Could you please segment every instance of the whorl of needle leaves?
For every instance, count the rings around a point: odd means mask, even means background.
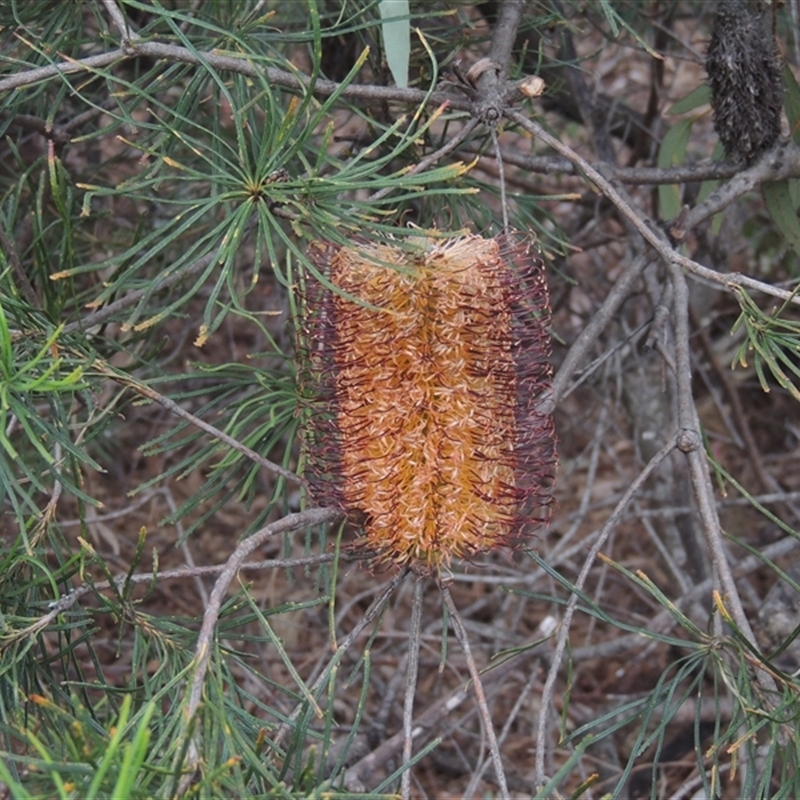
[[[769,29],[764,15],[741,0],[719,0],[706,59],[706,68],[709,78],[715,129],[728,155],[747,164],[774,144],[780,134],[782,99],[781,59],[773,36]]]
[[[551,382],[548,292],[542,262],[525,243],[508,238],[465,237],[438,243],[419,238],[418,242],[340,246],[320,242],[312,243],[308,256],[336,290],[310,281],[303,294],[304,321],[300,335],[300,383],[308,404],[304,440],[311,493],[320,504],[340,507],[365,533],[357,542],[379,564],[409,565],[421,572],[432,572],[455,557],[467,557],[499,547],[517,545],[547,519],[555,464],[555,439],[552,416],[537,412],[537,403]]]

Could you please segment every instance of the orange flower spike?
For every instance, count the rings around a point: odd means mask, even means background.
[[[549,517],[549,500],[555,465],[555,440],[552,418],[535,410],[551,379],[548,296],[541,262],[526,245],[505,237],[491,239],[469,236],[439,243],[415,253],[396,246],[365,244],[348,248],[312,243],[309,257],[339,292],[314,284],[307,286],[304,301],[305,324],[300,337],[301,381],[311,402],[305,437],[311,491],[320,503],[337,505],[364,528],[362,543],[378,561],[432,571],[456,557],[467,557],[501,546],[513,546]]]

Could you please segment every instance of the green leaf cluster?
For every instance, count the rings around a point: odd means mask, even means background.
[[[144,528],[127,543],[129,560],[123,566],[93,539],[98,519],[126,533],[118,512],[192,484],[153,524],[176,548],[222,526],[228,508],[244,509],[246,522],[230,532],[230,547],[306,501],[298,484],[271,475],[229,444],[151,404],[157,394],[288,471],[298,469],[297,432],[305,407],[294,368],[297,282],[327,279],[306,258],[307,243],[317,238],[339,244],[390,237],[414,227],[429,236],[447,236],[467,226],[488,236],[498,231],[497,182],[445,150],[470,114],[430,102],[433,92],[451,84],[455,58],[487,40],[470,2],[425,3],[396,0],[245,0],[187,3],[180,0],[7,0],[0,4],[0,81],[36,76],[0,94],[0,640],[0,779],[11,797],[348,797],[343,777],[366,710],[377,628],[351,664],[335,646],[314,675],[291,654],[281,630],[328,626],[335,641],[339,541],[325,528],[282,540],[259,567],[290,589],[303,585],[303,597],[262,598],[246,568],[226,598],[207,647],[208,665],[198,714],[187,720],[188,693],[200,659],[197,646],[204,610],[183,607]],[[755,658],[738,636],[712,637],[673,608],[680,635],[652,639],[680,653],[652,693],[571,732],[564,721],[562,744],[574,753],[545,789],[554,792],[583,754],[617,729],[631,729],[636,744],[624,777],[647,748],[662,749],[677,707],[727,692],[738,701],[732,719],[713,723],[718,746],[706,762],[721,766],[737,748],[755,763],[757,735],[779,743],[796,713],[796,680],[782,674],[769,716],[745,677]],[[799,332],[786,307],[768,315],[742,293],[740,324],[748,334],[737,360],[752,359],[762,386],[772,377],[797,397]],[[569,245],[538,193],[508,166],[511,226],[538,234],[546,251],[563,254]],[[640,4],[605,0],[587,11],[607,35],[646,47]],[[796,246],[797,185],[792,181],[764,190],[768,208],[787,243]],[[688,155],[695,116],[675,124],[662,141],[659,166],[681,165]],[[111,482],[122,453],[135,451],[146,465],[133,484],[99,496],[97,485]],[[765,774],[781,776],[796,796],[796,752],[774,747]],[[649,635],[581,594],[581,613],[628,634]],[[532,5],[529,33],[565,24],[561,14]],[[476,160],[492,147],[490,131],[479,126],[464,147]],[[683,199],[676,186],[660,191],[662,217],[672,219]],[[346,725],[341,722],[337,698],[355,684],[359,698]],[[399,103],[384,92],[392,82],[419,92],[420,103]],[[667,609],[671,603],[649,580],[617,569]],[[787,75],[787,111],[796,136],[800,94]],[[675,113],[694,113],[706,99],[701,89],[672,108]],[[171,614],[153,615],[146,604],[162,591],[170,603]],[[401,768],[393,770],[368,798],[392,790]],[[766,797],[770,785],[754,777],[747,796]],[[108,13],[117,6],[126,22],[127,43]],[[550,571],[555,586],[574,592],[564,577]],[[203,589],[218,573],[193,575]],[[162,49],[135,53],[137,41]]]
[[[304,502],[300,490],[186,420],[157,418],[148,404],[154,392],[289,471],[297,468],[296,434],[302,410],[293,367],[295,282],[322,279],[304,253],[313,238],[339,243],[393,236],[411,224],[439,236],[462,228],[497,229],[491,210],[478,194],[490,185],[460,160],[446,157],[418,167],[467,122],[468,114],[429,103],[449,53],[477,41],[466,7],[424,9],[415,18],[424,29],[406,60],[409,86],[421,91],[417,106],[362,97],[360,84],[386,82],[386,57],[396,70],[396,37],[383,32],[380,8],[373,0],[291,3],[256,0],[202,3],[118,1],[132,48],[141,42],[165,48],[166,56],[130,54],[105,2],[9,2],[0,5],[0,82],[39,69],[46,72],[0,95],[0,483],[5,545],[0,560],[0,778],[14,797],[171,797],[178,793],[208,797],[301,797],[324,786],[327,797],[345,796],[341,782],[356,726],[340,752],[330,753],[337,729],[333,701],[341,684],[337,655],[323,681],[308,687],[277,632],[276,620],[333,610],[333,577],[327,563],[286,571],[286,581],[308,581],[307,599],[263,608],[243,585],[223,604],[212,643],[201,711],[189,724],[185,718],[201,615],[154,616],[145,610],[164,582],[158,555],[143,529],[124,572],[93,538],[99,522],[172,486],[194,484],[155,524],[176,546],[216,526],[232,504],[249,515],[230,545]],[[108,483],[125,448],[159,467],[113,496],[97,495],[97,486]],[[329,532],[310,529],[298,543],[304,556],[325,553]],[[516,219],[547,227],[534,199],[520,195]],[[124,669],[111,670],[99,644],[108,630]],[[263,668],[260,653],[269,652],[292,682],[287,686]],[[128,419],[155,421],[144,436],[131,430]],[[475,136],[476,152],[489,146],[488,131]],[[347,680],[370,669],[366,654]],[[367,677],[356,717],[364,712]],[[125,525],[110,522],[120,540]]]
[[[800,390],[797,385],[800,380],[800,322],[793,318],[791,305],[788,301],[772,312],[764,312],[746,292],[737,287],[736,291],[741,311],[731,333],[743,328],[746,337],[738,350],[733,364],[746,368],[751,360],[762,389],[766,392],[770,391],[769,373],[780,387],[788,391],[795,399],[800,400]]]

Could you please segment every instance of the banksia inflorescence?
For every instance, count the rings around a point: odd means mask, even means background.
[[[304,436],[309,483],[316,502],[340,507],[366,534],[359,542],[378,564],[409,565],[423,573],[448,564],[451,559],[515,544],[548,518],[550,493],[555,466],[555,440],[552,417],[537,410],[551,379],[548,294],[541,261],[526,244],[504,237],[493,239],[469,236],[438,243],[426,241],[416,249],[392,244],[358,244],[348,248],[313,242],[309,257],[333,288],[311,281],[305,287],[300,338],[300,384],[309,404]]]
[[[782,88],[781,60],[774,37],[768,28],[766,20],[758,5],[754,7],[742,0],[719,0],[706,59],[714,118],[714,126],[727,155],[747,164],[775,143],[781,130]]]

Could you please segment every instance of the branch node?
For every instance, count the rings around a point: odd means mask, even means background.
[[[490,102],[488,103],[478,103],[474,108],[473,113],[484,123],[488,125],[495,125],[502,115],[500,108],[496,105]]]
[[[701,439],[697,430],[693,428],[683,428],[679,433],[676,441],[676,445],[679,450],[686,454],[699,450],[702,444]]]

